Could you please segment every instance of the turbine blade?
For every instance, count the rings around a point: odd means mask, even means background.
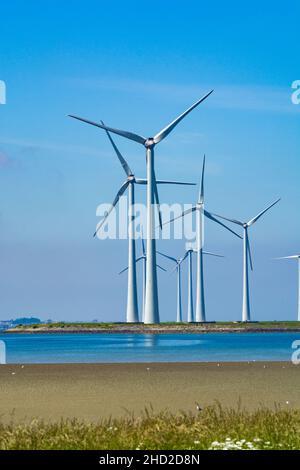
[[[199,100],[196,102],[184,112],[169,124],[157,134],[154,136],[154,140],[155,144],[156,144],[163,140],[177,125],[181,120],[201,103],[215,90],[211,90],[210,92],[205,95]]]
[[[143,256],[146,256],[145,247],[145,245],[143,237],[141,238],[142,244],[142,252]]]
[[[228,221],[241,226],[243,227],[244,226],[243,222],[239,221],[240,220],[228,218],[215,213],[211,213],[212,216],[217,217],[224,220]]]
[[[168,255],[165,254],[157,250],[156,252],[167,259],[168,259],[176,263],[177,263],[177,259]]]
[[[156,184],[168,184],[181,185],[185,185],[194,186],[197,184],[188,182],[183,182],[168,180],[158,180],[157,179]],[[135,181],[138,184],[146,185],[147,183],[147,179],[136,178]]]
[[[163,271],[166,272],[167,270],[159,265],[160,264],[156,264],[157,267]]]
[[[182,263],[188,256],[190,250],[189,250],[187,251],[186,252],[182,259],[181,260]]]
[[[199,197],[198,200],[199,204],[203,203],[204,201],[204,182],[205,166],[205,162],[206,158],[204,154],[202,170],[201,181],[199,193]]]
[[[246,230],[247,244],[247,250],[250,263],[250,267],[253,272],[253,267],[252,256],[250,243],[247,231]]]
[[[156,201],[158,213],[160,229],[162,230],[162,220],[160,208],[160,205],[158,191],[156,182],[156,178],[155,173],[153,168],[153,177],[154,195]]]
[[[103,225],[114,208],[117,204],[120,198],[126,190],[128,186],[129,182],[127,180],[121,187],[118,192],[110,208],[107,212],[105,216],[102,220],[98,225],[96,230],[94,234],[94,238],[95,237],[100,229]]]
[[[147,179],[135,178],[135,183],[145,185],[147,184]]]
[[[279,198],[265,209],[262,211],[256,216],[247,223],[247,225],[248,227],[252,225],[265,213],[282,199],[280,198]]]
[[[158,180],[157,179],[156,184],[179,184],[183,186],[196,186],[196,184],[194,183],[187,183],[183,181],[172,181],[162,180]],[[143,178],[135,178],[135,182],[138,184],[147,184],[147,180]]]
[[[171,223],[176,220],[183,217],[188,214],[193,212],[198,209],[195,206],[193,207],[189,209],[188,209],[178,216],[171,219],[163,224],[163,225]]]
[[[142,252],[144,258],[146,256],[145,247],[143,235],[143,230],[142,232],[141,242],[142,246]]]
[[[224,257],[223,255],[216,254],[211,252],[205,251],[203,251],[203,254],[212,256],[221,258],[225,258]]]
[[[78,116],[72,115],[67,115],[70,117],[81,121],[100,128],[113,133],[134,141],[143,145],[145,144],[146,140],[145,138],[134,133],[113,128],[94,122]]]
[[[177,265],[173,268],[175,269],[171,270],[170,275],[174,273],[174,272],[178,270],[178,262]]]
[[[109,132],[105,129],[105,131],[109,139],[122,166],[127,176],[131,176],[133,173],[125,159],[120,152],[111,136]],[[105,125],[103,121],[102,120],[101,123],[104,127]]]
[[[210,213],[208,211],[204,210],[204,215],[211,220],[217,223],[239,238],[241,239],[243,238],[234,231],[221,222],[217,219]]]
[[[118,273],[119,275],[127,271],[128,269],[128,267],[125,268]]]
[[[300,255],[291,255],[293,256],[288,256],[275,258],[273,258],[277,260],[288,259],[299,259],[300,257]]]
[[[181,265],[182,262],[187,258],[188,254],[188,252],[186,252],[184,256],[179,260],[177,262],[178,266]]]
[[[159,184],[168,184],[181,185],[185,185],[194,186],[197,184],[188,182],[183,182],[168,180],[157,180],[156,183]]]
[[[123,269],[123,270],[118,273],[119,275],[128,270],[128,265],[127,267]],[[135,263],[137,263],[144,258],[143,257],[143,256],[140,257],[135,260]]]

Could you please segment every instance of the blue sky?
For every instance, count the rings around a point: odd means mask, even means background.
[[[300,160],[299,131],[300,106],[291,104],[291,83],[300,77],[297,45],[299,41],[299,4],[295,2],[274,7],[274,2],[253,2],[246,6],[238,2],[215,2],[211,5],[196,1],[137,2],[62,1],[27,2],[15,0],[1,6],[0,55],[0,80],[5,80],[7,87],[7,104],[0,107],[0,183],[1,187],[0,222],[0,318],[33,315],[69,320],[121,320],[125,318],[126,278],[116,274],[126,264],[127,248],[125,241],[101,241],[91,238],[96,222],[96,206],[101,202],[111,202],[123,179],[122,171],[102,131],[65,118],[68,113],[78,114],[148,136],[157,132],[205,92],[214,87],[215,93],[196,110],[156,149],[157,177],[199,181],[203,152],[207,154],[206,204],[208,209],[238,218],[249,219],[280,195],[283,201],[254,227],[251,233],[255,270],[251,278],[253,316],[257,319],[294,319],[296,314],[297,268],[295,263],[272,261],[273,257],[300,252],[299,183]],[[225,254],[225,260],[212,259],[206,260],[207,312],[209,319],[240,319],[242,244],[208,222],[206,226],[206,248]],[[160,307],[162,319],[169,320],[175,318],[175,277],[160,274]],[[120,149],[138,175],[145,176],[144,150],[137,145],[118,139]],[[195,202],[195,188],[163,188],[160,193],[162,202]],[[184,241],[162,241],[159,246],[171,255],[181,256],[184,246]],[[142,188],[137,194],[140,203],[146,198]]]

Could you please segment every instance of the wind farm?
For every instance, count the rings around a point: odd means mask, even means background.
[[[160,131],[152,137],[145,138],[139,134],[107,126],[102,119],[97,122],[70,113],[67,116],[105,131],[109,143],[121,166],[126,178],[118,190],[112,203],[97,224],[94,234],[104,244],[100,235],[103,229],[108,226],[121,198],[128,196],[126,201],[127,211],[121,223],[125,226],[128,243],[128,265],[118,273],[127,273],[127,302],[118,323],[152,325],[167,324],[159,310],[159,290],[157,270],[168,271],[157,263],[157,254],[176,264],[173,270],[177,272],[176,291],[176,307],[172,320],[176,324],[203,324],[216,321],[213,314],[207,316],[206,301],[206,285],[204,263],[204,255],[222,258],[227,257],[206,250],[205,220],[209,220],[243,242],[242,318],[238,322],[249,323],[253,321],[250,309],[250,290],[249,267],[253,272],[253,263],[248,231],[261,217],[280,201],[280,197],[247,222],[221,215],[216,211],[211,211],[206,208],[205,188],[206,154],[203,155],[197,201],[172,218],[163,217],[158,188],[160,186],[191,187],[197,183],[176,180],[169,177],[163,179],[157,178],[154,162],[154,148],[170,134],[184,118],[213,94],[214,90],[212,89],[195,102]],[[184,255],[180,257],[171,256],[157,248],[160,236],[163,238],[165,227],[186,219],[188,215],[190,224],[194,222],[196,227],[193,241],[183,233],[181,238],[185,245]],[[116,143],[112,135],[140,144],[146,149],[146,177],[138,177]],[[146,217],[143,221],[139,219],[137,209],[137,187],[146,187]],[[187,309],[183,309],[182,300],[183,269],[185,260],[188,261],[187,271],[184,271],[187,302]],[[142,282],[138,283],[137,276],[137,265],[142,260]],[[136,241],[139,237],[141,241],[142,252],[140,256],[136,256]],[[242,228],[241,234],[231,228],[228,223]],[[196,255],[196,271],[194,276],[192,254]],[[218,287],[215,283],[214,292],[218,292]],[[146,247],[143,239],[146,232]],[[181,204],[178,198],[174,203]],[[298,322],[300,317],[298,305]],[[300,258],[296,255],[290,258]],[[140,296],[140,309],[138,299]],[[173,139],[177,139],[175,133]]]
[[[154,165],[154,147],[166,138],[180,122],[193,110],[209,97],[214,91],[212,89],[153,137],[145,138],[135,133],[106,126],[101,119],[99,123],[71,114],[67,116],[99,128],[105,131],[112,146],[126,175],[126,179],[120,188],[110,208],[97,226],[94,236],[95,237],[117,205],[120,198],[128,188],[129,193],[128,242],[128,266],[120,272],[128,272],[126,323],[139,323],[136,265],[138,261],[143,260],[144,265],[143,278],[142,311],[142,322],[146,324],[160,324],[159,312],[157,267],[164,269],[157,264],[156,255],[160,254],[176,264],[174,269],[177,273],[176,316],[176,323],[182,323],[183,319],[182,310],[182,281],[181,264],[187,257],[189,258],[187,323],[203,323],[207,322],[205,299],[204,264],[203,254],[222,257],[204,250],[204,217],[223,227],[237,237],[243,240],[243,285],[242,322],[251,322],[250,310],[249,267],[253,270],[251,248],[249,240],[248,229],[254,224],[270,209],[279,202],[280,198],[247,222],[222,216],[205,209],[205,171],[206,159],[205,154],[203,158],[198,198],[196,204],[184,211],[178,216],[163,222],[160,207],[160,203],[157,185],[161,184],[193,186],[195,183],[156,179]],[[163,230],[163,225],[172,223],[186,215],[196,213],[196,249],[187,249],[185,255],[179,259],[163,253],[156,249],[155,218],[155,212],[156,208],[158,213],[159,229]],[[146,178],[137,178],[112,138],[111,133],[143,145],[146,150]],[[136,257],[135,237],[135,185],[147,185],[146,251],[142,239],[142,256]],[[193,298],[192,254],[195,250],[197,254],[196,285],[196,305],[194,311]],[[222,222],[222,220],[243,227],[243,237]]]
[[[154,147],[166,138],[179,123],[194,109],[209,97],[214,92],[211,90],[165,127],[153,137],[146,138],[132,132],[125,131],[106,126],[74,115],[69,115],[70,117],[100,128],[138,143],[144,146],[146,150],[147,180],[147,252],[146,275],[146,287],[145,312],[144,323],[159,323],[158,291],[157,280],[156,248],[155,229],[155,201],[159,206],[159,200],[154,165]]]
[[[135,223],[134,207],[135,203],[135,184],[140,185],[147,185],[147,179],[136,178],[125,159],[122,155],[112,138],[108,130],[106,130],[107,135],[122,166],[127,177],[126,180],[118,191],[109,211],[98,226],[94,234],[94,237],[104,224],[110,213],[116,206],[120,198],[128,188],[129,195],[129,199],[128,203],[129,207],[128,234],[128,279],[127,304],[126,321],[129,323],[135,323],[139,321],[137,290],[136,267],[135,229],[134,223]],[[155,182],[155,197],[159,208],[159,204],[158,193],[156,185],[159,184],[192,185],[194,184],[175,181],[167,181],[159,180]],[[147,260],[147,256],[144,256],[143,260]],[[101,120],[101,123],[104,127],[104,124]],[[145,307],[143,305],[143,311]],[[143,312],[143,318],[145,315]]]

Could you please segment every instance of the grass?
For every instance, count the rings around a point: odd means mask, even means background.
[[[28,325],[19,325],[14,328],[15,329],[37,329],[42,329],[69,328],[92,328],[99,329],[112,328],[116,327],[119,323],[105,323],[85,322],[55,322],[51,323],[44,323]]]
[[[218,403],[197,413],[197,415],[182,413],[175,415],[165,411],[157,415],[151,410],[146,410],[140,418],[129,414],[124,418],[105,420],[97,424],[84,422],[76,420],[62,420],[55,423],[51,423],[35,420],[28,424],[0,424],[0,450],[56,449],[60,450],[77,449],[120,450],[131,449],[144,450],[233,449],[257,450],[262,449],[300,449],[300,410],[285,410],[278,408],[273,410],[261,408],[254,412],[247,411],[240,408],[235,409],[223,408]]]
[[[32,325],[19,325],[14,328],[10,329],[10,331],[34,330],[49,331],[57,329],[62,330],[66,330],[70,329],[75,330],[97,330],[101,331],[105,330],[110,331],[114,331],[131,330],[135,332],[159,330],[185,332],[189,331],[196,332],[198,328],[202,331],[236,330],[265,331],[269,329],[278,330],[300,329],[300,324],[296,321],[264,321],[260,322],[254,323],[230,322],[221,322],[196,324],[168,322],[163,322],[159,324],[152,325],[120,323],[72,322],[59,322],[46,324],[44,323]]]

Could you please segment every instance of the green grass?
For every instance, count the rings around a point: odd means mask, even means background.
[[[166,329],[170,328],[170,330],[176,329],[180,330],[180,327],[184,327],[185,331],[189,329],[195,331],[198,327],[204,330],[216,330],[227,328],[249,330],[286,329],[296,329],[300,328],[300,323],[296,321],[261,321],[263,322],[252,323],[230,322],[221,322],[201,324],[178,323],[172,322],[165,322],[153,325],[117,323],[111,323],[79,322],[60,322],[45,324],[44,323],[33,325],[19,325],[13,329],[20,330],[25,330],[30,329],[39,330],[48,329],[46,330],[57,329],[66,329],[70,328],[75,329],[116,330],[128,329],[129,330]]]
[[[79,322],[81,323],[73,322],[55,322],[53,323],[44,323],[28,325],[19,325],[14,328],[19,329],[41,329],[48,328],[46,329],[57,328],[105,328],[111,328],[116,327],[117,323],[106,323],[84,322]]]
[[[23,449],[116,449],[165,450],[225,448],[234,449],[300,449],[300,410],[262,409],[252,412],[241,409],[226,409],[217,404],[206,408],[196,415],[184,413],[175,415],[168,412],[156,414],[146,409],[142,417],[136,418],[130,414],[127,418],[106,420],[96,424],[73,420],[63,420],[52,424],[36,420],[28,424],[0,424],[0,450]]]

